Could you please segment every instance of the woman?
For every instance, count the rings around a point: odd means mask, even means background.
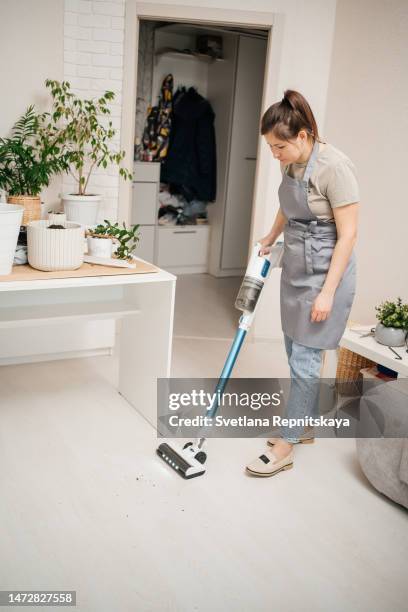
[[[281,320],[291,377],[290,391],[286,407],[286,418],[318,416],[319,384],[323,350],[336,348],[344,332],[355,294],[356,266],[353,248],[356,240],[359,196],[358,187],[353,164],[346,155],[333,146],[320,140],[315,119],[309,104],[301,94],[292,90],[287,90],[281,102],[273,104],[262,117],[261,131],[275,159],[281,162],[282,181],[278,191],[280,206],[270,233],[258,241],[262,244],[261,254],[266,254],[283,230],[284,240],[280,296]],[[269,449],[247,466],[247,472],[257,476],[269,476],[293,467],[293,444],[313,442],[312,433],[306,434],[301,426],[281,429],[281,437],[268,440]]]

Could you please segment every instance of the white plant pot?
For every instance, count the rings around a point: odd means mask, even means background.
[[[48,213],[48,218],[49,224],[53,224],[64,225],[66,221],[67,221],[65,212],[56,213],[54,212],[50,212],[52,213]]]
[[[400,328],[390,327],[384,326],[380,321],[376,326],[375,331],[375,338],[378,343],[382,344],[387,346],[398,347],[405,345],[405,339],[407,335],[408,331]]]
[[[87,240],[88,248],[88,254],[94,256],[106,258],[111,258],[113,249],[113,243],[112,239],[108,238],[99,238],[91,236],[88,236]]]
[[[67,220],[69,221],[78,223],[85,226],[91,226],[96,225],[99,206],[102,199],[101,195],[83,195],[85,196],[71,194],[67,194],[62,197],[62,201]]]
[[[65,229],[47,229],[50,224],[49,220],[41,220],[30,222],[27,227],[28,262],[34,268],[45,271],[69,270],[73,270],[78,268],[82,265],[84,257],[84,228],[79,224],[65,222]]]
[[[24,207],[20,205],[0,203],[0,275],[6,275],[11,273],[19,233],[24,211]]]

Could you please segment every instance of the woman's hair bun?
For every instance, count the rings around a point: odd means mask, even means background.
[[[288,106],[294,110],[295,107],[294,106],[291,100],[291,96],[292,90],[286,90],[284,93],[283,100],[282,98],[282,103],[286,103]]]
[[[295,90],[287,89],[284,93],[282,100],[274,104],[267,109],[264,114],[261,121],[261,134],[265,134],[271,131],[279,138],[283,140],[288,140],[296,137],[301,129],[305,129],[314,139],[319,140],[318,130],[315,118],[309,104],[302,94]]]

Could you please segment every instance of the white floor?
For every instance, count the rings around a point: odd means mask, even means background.
[[[155,456],[157,442],[154,430],[115,390],[115,358],[99,357],[0,368],[0,470],[1,478],[0,543],[0,589],[77,590],[77,610],[84,612],[208,612],[308,611],[399,612],[407,609],[408,512],[374,491],[359,469],[352,440],[317,440],[315,444],[296,448],[295,468],[270,479],[254,479],[244,475],[243,466],[264,448],[257,440],[211,440],[207,475],[185,482]],[[232,307],[238,287],[237,279],[216,279],[201,275],[178,278],[173,366],[172,376],[218,376],[240,315]],[[282,376],[287,372],[283,345],[246,343],[233,374],[239,376]]]

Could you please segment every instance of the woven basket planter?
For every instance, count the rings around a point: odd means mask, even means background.
[[[336,388],[339,393],[344,396],[355,396],[359,388],[359,385],[362,380],[361,369],[376,365],[376,363],[358,354],[343,347],[340,347],[339,351],[336,375]]]
[[[41,216],[41,203],[40,196],[18,195],[20,196],[8,196],[7,201],[11,204],[23,205],[24,207],[23,217],[22,221],[22,225],[27,225],[31,221],[40,220]]]

